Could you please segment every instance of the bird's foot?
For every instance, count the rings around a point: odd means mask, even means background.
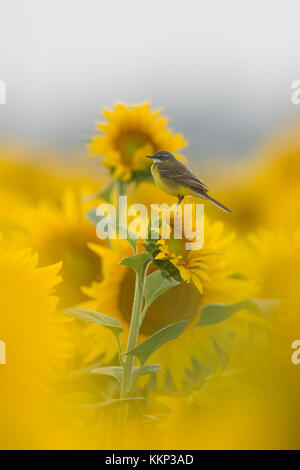
[[[184,196],[183,195],[179,196],[178,194],[178,200],[177,205],[178,207],[184,198]]]

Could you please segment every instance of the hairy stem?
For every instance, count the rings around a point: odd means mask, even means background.
[[[117,218],[116,219],[118,223],[119,221],[119,216],[120,218],[119,209],[119,197],[122,196],[126,195],[127,183],[120,180],[116,180],[115,187],[116,194],[115,195],[116,199],[115,203],[116,211]]]
[[[145,278],[145,271],[140,275],[137,274],[136,278],[135,293],[131,321],[128,341],[127,345],[126,352],[136,347],[139,332],[141,315],[142,306],[143,302],[143,298]],[[125,361],[121,391],[121,398],[126,398],[131,388],[132,382],[133,369],[134,361],[134,357],[130,355],[127,355]]]
[[[128,341],[126,351],[127,352],[134,348],[137,344],[138,337],[141,324],[141,315],[143,303],[143,297],[147,266],[145,266],[141,273],[136,275],[135,292]],[[128,398],[132,389],[134,360],[134,357],[130,355],[126,355],[125,363],[124,363],[123,369],[120,398]],[[128,413],[128,403],[126,403],[121,406],[119,416],[119,430],[122,437]]]

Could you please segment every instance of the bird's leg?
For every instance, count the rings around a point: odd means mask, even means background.
[[[184,198],[184,195],[178,195],[178,199],[177,206],[179,206],[181,202]]]

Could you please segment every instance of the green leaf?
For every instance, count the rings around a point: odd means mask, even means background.
[[[142,343],[130,351],[124,354],[132,355],[138,358],[141,363],[144,364],[151,354],[152,354],[166,343],[176,338],[181,335],[186,328],[189,322],[186,320],[182,320],[182,321],[172,324],[160,330],[148,338]]]
[[[100,192],[97,193],[89,194],[80,198],[80,202],[89,202],[93,200],[98,198],[100,196]]]
[[[132,248],[134,253],[136,253],[137,249],[138,235],[129,230],[124,226],[116,223],[112,223],[111,225],[118,234],[121,239],[127,239]]]
[[[91,371],[93,374],[104,375],[109,376],[114,378],[121,384],[123,372],[123,368],[119,366],[109,366],[105,367],[102,367],[94,369]]]
[[[86,213],[86,217],[87,219],[92,225],[97,226],[98,223],[101,219],[101,217],[96,215],[96,208],[92,208]]]
[[[87,202],[100,198],[106,200],[107,202],[111,202],[111,197],[114,187],[114,181],[112,181],[103,189],[96,193],[85,196],[80,199],[81,202]]]
[[[147,309],[150,305],[157,297],[171,288],[179,284],[179,282],[175,280],[165,278],[162,274],[160,270],[158,270],[147,277],[145,284],[144,296],[145,300],[145,306]]]
[[[87,404],[83,405],[84,408],[91,409],[95,409],[102,408],[113,405],[119,405],[125,402],[128,402],[140,400],[147,400],[147,398],[145,397],[127,397],[129,398],[111,399],[105,401],[92,404]]]
[[[139,276],[143,271],[144,270],[147,263],[151,260],[150,256],[148,252],[142,252],[142,253],[128,257],[127,257],[120,261],[120,264],[123,265],[127,266],[131,268],[136,271],[136,272]]]
[[[74,318],[85,321],[93,322],[105,327],[110,330],[117,336],[125,330],[120,326],[120,321],[116,318],[105,315],[88,309],[82,308],[70,308],[63,310],[63,313]]]
[[[154,241],[154,242],[161,238],[160,234],[159,233],[159,229],[162,228],[162,219],[161,217],[157,217],[153,219],[152,220],[151,216],[148,225],[147,234],[148,232],[148,242]]]
[[[105,188],[98,193],[98,197],[99,197],[107,201],[107,202],[111,202],[111,196],[114,189],[114,181],[111,181]]]
[[[140,377],[142,375],[151,375],[155,374],[161,370],[162,370],[162,368],[160,364],[144,364],[142,367],[141,371],[139,372],[140,367],[139,366],[135,366],[133,369],[133,378],[135,379],[138,373],[139,373]]]
[[[119,366],[107,366],[109,367],[105,367],[97,368],[91,371],[94,374],[105,375],[110,376],[116,379],[121,386],[122,377],[123,373],[123,368]],[[158,364],[149,364],[142,366],[140,373],[139,371],[140,367],[136,366],[133,370],[133,378],[135,379],[138,373],[140,374],[138,375],[149,375],[154,374],[160,371],[162,367]]]
[[[275,299],[249,299],[248,302],[255,304],[258,310],[258,313],[260,313],[266,316],[269,316],[272,311],[273,310],[277,308],[281,305],[281,301],[279,299],[273,298]],[[255,307],[253,305],[253,311]]]
[[[66,394],[65,398],[67,402],[68,406],[74,407],[75,406],[76,407],[89,404],[90,405],[97,403],[97,399],[93,394],[84,392],[76,392],[74,393],[70,393]]]
[[[94,363],[83,368],[79,369],[57,376],[53,379],[54,382],[57,381],[63,380],[76,378],[77,377],[81,377],[88,374],[94,369],[102,365],[103,361],[104,360],[99,360]]]
[[[133,179],[135,183],[140,183],[144,181],[149,181],[153,182],[153,178],[151,173],[149,170],[144,171],[138,170],[140,171],[135,171],[133,175]]]
[[[112,220],[110,223],[113,229],[114,229],[121,239],[127,239],[127,240],[130,244],[135,254],[137,250],[138,235],[129,230],[124,226],[117,223],[116,223]],[[103,217],[96,214],[97,210],[96,208],[92,208],[91,210],[87,212],[86,216],[87,220],[95,226],[100,222]]]
[[[237,303],[229,304],[213,304],[202,307],[201,311],[201,315],[197,326],[203,326],[217,323],[222,321],[231,316],[235,313],[241,310],[247,309],[260,314],[268,315],[271,309],[275,308],[280,304],[279,300],[275,299],[246,299]]]

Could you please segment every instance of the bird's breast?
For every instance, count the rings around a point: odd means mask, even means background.
[[[168,194],[177,196],[180,192],[179,186],[168,178],[164,177],[160,171],[157,163],[154,163],[151,168],[151,171],[156,185]]]

